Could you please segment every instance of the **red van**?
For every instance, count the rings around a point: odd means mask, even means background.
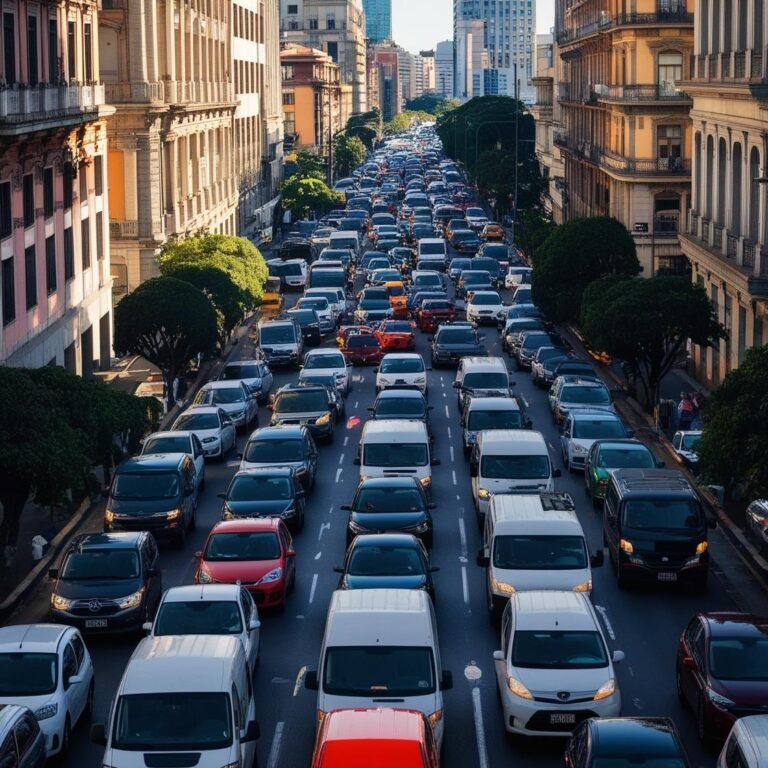
[[[312,768],[358,768],[363,764],[368,768],[439,768],[440,760],[432,729],[425,714],[412,710],[381,708],[334,710],[325,717],[318,731],[312,762]]]

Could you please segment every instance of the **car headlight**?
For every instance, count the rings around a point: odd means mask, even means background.
[[[530,692],[520,681],[513,677],[507,677],[507,685],[510,691],[517,696],[524,699],[532,700],[533,696]]]
[[[708,547],[708,541],[701,541],[697,546],[695,551],[696,555],[700,555],[707,551]]]
[[[39,708],[34,711],[34,717],[39,721],[45,720],[54,717],[58,711],[58,703],[50,703]]]
[[[104,518],[104,522],[108,524],[111,524],[114,520],[114,513],[112,510],[108,509],[106,510],[105,511]]]
[[[178,508],[171,510],[167,512],[167,520],[173,520],[177,519],[183,515],[182,510]]]
[[[608,478],[601,478],[599,479],[598,480],[598,485],[602,487],[606,487],[608,484]]]
[[[116,600],[119,608],[124,609],[133,608],[138,606],[141,604],[144,592],[143,586],[141,589],[123,598]]]
[[[572,591],[577,592],[583,592],[587,593],[591,591],[592,587],[592,581],[588,580],[577,585],[573,587]]]
[[[414,378],[414,383],[419,384],[427,383],[426,382],[426,377],[422,376],[421,376]]]
[[[586,448],[579,444],[571,443],[572,454],[586,455],[588,451]]]
[[[69,610],[75,601],[70,599],[65,598],[54,593],[51,596],[51,604],[52,608],[59,610]]]
[[[619,543],[619,547],[621,551],[625,552],[627,554],[633,554],[634,550],[633,544],[629,541],[624,539],[620,539]]]
[[[215,581],[209,573],[205,570],[201,569],[198,574],[198,582],[201,584],[208,584],[215,583]]]
[[[213,436],[215,437],[207,437],[202,439],[201,442],[204,444],[209,444],[214,443],[218,441],[218,437]]]
[[[328,412],[316,419],[315,424],[320,426],[329,424],[331,420],[331,414],[332,413]]]
[[[443,717],[443,710],[441,709],[432,713],[428,716],[428,720],[430,724],[433,728],[437,726],[438,723],[442,721]]]
[[[492,495],[491,492],[484,488],[479,488],[478,491],[478,498],[481,499],[486,500],[490,499],[491,495]]]
[[[717,708],[721,710],[726,711],[735,705],[733,701],[711,689],[707,689],[707,696],[710,702]]]
[[[614,678],[612,678],[607,681],[598,689],[593,698],[594,701],[600,701],[613,695],[616,691],[616,683]]]
[[[263,576],[256,584],[262,584],[273,583],[279,580],[282,576],[282,567],[278,567],[273,569]]]
[[[404,529],[411,533],[427,533],[429,529],[429,525],[426,521],[419,524],[412,526],[404,528]]]
[[[499,581],[492,577],[491,581],[491,585],[493,590],[505,594],[513,594],[517,591],[513,586],[505,582]]]
[[[432,480],[431,476],[426,476],[428,477],[424,477],[420,478],[420,483],[421,481],[422,486],[431,486]]]

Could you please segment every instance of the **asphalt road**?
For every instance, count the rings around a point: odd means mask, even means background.
[[[471,500],[468,468],[462,453],[452,369],[430,372],[429,389],[436,454],[442,464],[434,468],[435,534],[433,562],[442,569],[436,575],[436,608],[444,667],[453,671],[454,689],[446,693],[446,740],[443,768],[559,767],[563,749],[562,740],[511,741],[506,738],[496,697],[492,653],[500,644],[485,609],[483,571],[474,564],[481,541]],[[338,506],[350,502],[358,482],[358,470],[352,463],[367,409],[374,399],[373,369],[354,368],[353,388],[346,402],[346,423],[338,423],[335,442],[322,448],[316,487],[307,504],[306,528],[297,538],[297,585],[283,614],[262,616],[262,657],[256,680],[257,710],[262,736],[258,749],[260,768],[297,768],[309,766],[315,730],[315,694],[295,685],[302,667],[316,668],[327,607],[338,577],[332,569],[343,562],[346,515]],[[674,681],[674,653],[680,631],[695,611],[737,608],[729,595],[733,587],[717,573],[704,596],[665,589],[619,591],[610,564],[595,570],[593,598],[611,647],[625,651],[626,659],[617,668],[626,715],[668,715],[678,724],[693,766],[714,766],[715,755],[704,750],[696,737],[692,714],[682,708],[676,697]],[[200,500],[197,530],[189,536],[184,550],[163,549],[161,562],[165,588],[191,582],[194,570],[193,553],[200,548],[209,528],[220,518],[221,503],[216,494],[224,490],[238,463],[233,454],[225,462],[208,465],[206,489]],[[103,722],[136,638],[88,638],[96,670],[95,721]],[[517,372],[514,377],[535,429],[542,431],[547,439],[555,465],[562,468],[557,430],[553,424],[544,392],[532,386],[528,372]],[[555,489],[572,493],[592,551],[601,545],[600,520],[584,493],[582,477],[564,472]],[[76,768],[101,765],[102,749],[89,742],[87,727],[82,726],[73,734],[72,749],[63,765]],[[45,584],[14,619],[14,623],[42,619],[50,588]],[[490,354],[500,354],[498,331],[489,327],[485,338]],[[427,338],[419,332],[418,349],[429,360]],[[295,379],[294,373],[279,373],[277,384]],[[470,666],[482,672],[478,681],[465,672]],[[258,419],[263,426],[270,413],[264,408]],[[248,346],[242,343],[238,355],[247,356]],[[758,586],[740,586],[741,593]]]

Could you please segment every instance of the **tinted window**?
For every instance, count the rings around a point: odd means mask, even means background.
[[[360,512],[378,513],[385,512],[403,512],[407,511],[414,512],[424,510],[424,504],[421,494],[414,488],[361,488],[353,507]]]
[[[356,335],[348,337],[347,341],[347,348],[380,347],[380,343],[376,337],[361,335]]]
[[[328,397],[324,391],[314,390],[303,391],[295,390],[280,393],[277,397],[274,406],[275,412],[282,413],[295,413],[324,411],[328,409]]]
[[[37,726],[35,721],[26,715],[19,720],[14,730],[16,738],[19,753],[22,755],[30,748],[37,730]]]
[[[426,410],[426,405],[423,398],[404,397],[400,398],[387,397],[378,399],[375,405],[375,414],[376,418],[399,416],[404,416],[421,419],[425,416]]]
[[[610,403],[610,394],[606,388],[597,386],[567,385],[562,388],[560,397],[560,401],[566,403],[587,404],[606,405]],[[529,345],[527,339],[525,346],[534,346],[533,344]]]
[[[142,452],[143,454],[158,453],[189,453],[191,449],[189,437],[183,436],[169,436],[153,437],[149,436],[144,442]]]
[[[131,473],[125,472],[117,475],[114,480],[111,493],[113,498],[127,500],[174,499],[179,493],[179,475],[174,472],[157,472]]]
[[[133,549],[87,549],[80,551],[76,550],[69,554],[61,570],[61,579],[84,580],[136,579],[140,576],[139,554]]]
[[[631,757],[594,757],[591,763],[592,768],[639,768],[640,765],[643,768],[687,768],[687,763],[683,760],[677,757],[667,756],[660,757],[652,755],[644,755],[638,752],[633,746],[633,753]]]
[[[587,419],[579,418],[574,420],[573,433],[573,438],[584,439],[619,438],[627,436],[622,424],[617,420],[595,419]]]
[[[293,498],[293,488],[289,477],[272,477],[241,475],[234,478],[227,492],[227,500],[233,501],[289,500]]]
[[[244,363],[242,364],[229,364],[224,368],[223,378],[229,380],[260,378],[262,374],[262,367],[257,363]]]
[[[475,294],[471,299],[470,303],[476,306],[496,306],[501,304],[501,300],[498,295],[492,294]]]
[[[701,512],[697,504],[691,500],[672,500],[651,499],[647,500],[630,500],[625,503],[624,510],[624,524],[632,529],[691,531],[698,531],[702,526],[703,522]]]
[[[586,669],[607,667],[608,661],[605,646],[598,632],[592,631],[519,631],[514,634],[511,662],[515,666],[521,668],[546,669]]]
[[[174,425],[174,429],[187,430],[214,430],[219,428],[219,418],[217,414],[213,413],[187,413],[179,416]]]
[[[17,652],[0,653],[0,697],[13,697],[36,696],[51,693],[57,689],[57,672],[58,664],[56,654],[38,653],[28,653]]]
[[[717,679],[739,681],[768,681],[768,637],[738,637],[732,638],[718,637],[711,639],[709,653],[710,674]]]
[[[342,353],[329,353],[327,354],[320,354],[308,356],[304,364],[305,370],[333,368],[346,368],[346,363]]]
[[[481,458],[481,475],[486,478],[493,479],[547,479],[550,474],[550,465],[548,455],[513,455],[509,456],[499,455],[488,455]]]
[[[423,361],[419,358],[385,358],[382,362],[379,369],[381,373],[415,373],[424,371],[424,366]]]
[[[494,537],[493,552],[493,566],[504,569],[539,570],[556,570],[583,569],[587,567],[587,558],[584,540],[582,536],[558,536],[540,535],[536,536],[510,535]]]
[[[216,405],[231,404],[243,402],[245,398],[244,393],[240,385],[235,387],[217,388],[203,389],[195,399],[195,404]]]
[[[352,576],[376,576],[419,575],[424,573],[424,564],[418,551],[412,547],[395,547],[361,546],[355,548],[350,558],[347,571]]]
[[[628,468],[650,468],[654,466],[654,461],[652,456],[647,449],[628,449],[604,447],[600,449],[597,461],[597,466],[611,469]]]
[[[477,431],[493,429],[518,429],[522,427],[522,416],[519,410],[486,410],[474,409],[470,411],[467,423],[467,429],[473,431]]]
[[[509,382],[508,375],[503,372],[473,372],[465,375],[462,383],[465,388],[490,389],[501,388],[506,390],[509,386]]]
[[[303,443],[301,439],[294,438],[292,439],[277,439],[261,440],[257,439],[249,442],[246,447],[243,458],[246,462],[259,463],[300,462],[303,458]]]
[[[276,534],[271,532],[245,532],[221,533],[215,534],[209,540],[204,555],[204,559],[211,562],[220,561],[236,561],[273,560],[279,558],[281,550]]]
[[[154,629],[155,635],[220,634],[239,634],[242,630],[242,622],[239,608],[236,601],[193,600],[188,602],[164,601],[159,610]]]
[[[374,443],[364,445],[364,455],[363,464],[368,466],[389,468],[400,467],[427,466],[428,462],[428,452],[426,443]]]
[[[260,330],[260,341],[262,345],[279,344],[290,344],[295,342],[295,331],[293,325],[277,325],[273,326],[263,326]]]
[[[477,336],[473,330],[469,329],[463,329],[453,328],[441,330],[435,341],[446,344],[477,344]]]

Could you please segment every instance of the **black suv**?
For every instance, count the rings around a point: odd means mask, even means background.
[[[605,497],[603,518],[604,541],[615,567],[618,582],[621,586],[631,580],[640,580],[653,582],[680,582],[705,588],[707,579],[710,559],[707,539],[707,528],[714,525],[714,520],[708,523],[700,498],[686,477],[676,470],[654,469],[621,469],[611,473]]]
[[[240,469],[276,466],[293,468],[306,491],[311,490],[314,485],[317,466],[318,451],[312,434],[305,425],[284,425],[277,427],[267,427],[261,428],[252,433],[239,457],[241,461]]]
[[[434,336],[431,348],[431,363],[433,368],[446,365],[456,366],[461,358],[465,356],[487,356],[487,352],[482,343],[484,336],[479,335],[471,323],[460,323],[440,324]]]
[[[337,395],[329,387],[322,385],[302,385],[290,384],[280,388],[270,405],[272,411],[271,426],[299,424],[305,425],[316,439],[321,439],[329,442],[333,441],[335,423],[340,414]]]
[[[151,533],[144,531],[132,532],[83,534],[74,537],[63,556],[60,567],[49,569],[49,578],[57,580],[51,595],[50,616],[52,621],[74,625],[83,631],[109,633],[128,631],[140,631],[145,621],[152,620],[162,594],[162,578],[158,565],[158,546]]]

